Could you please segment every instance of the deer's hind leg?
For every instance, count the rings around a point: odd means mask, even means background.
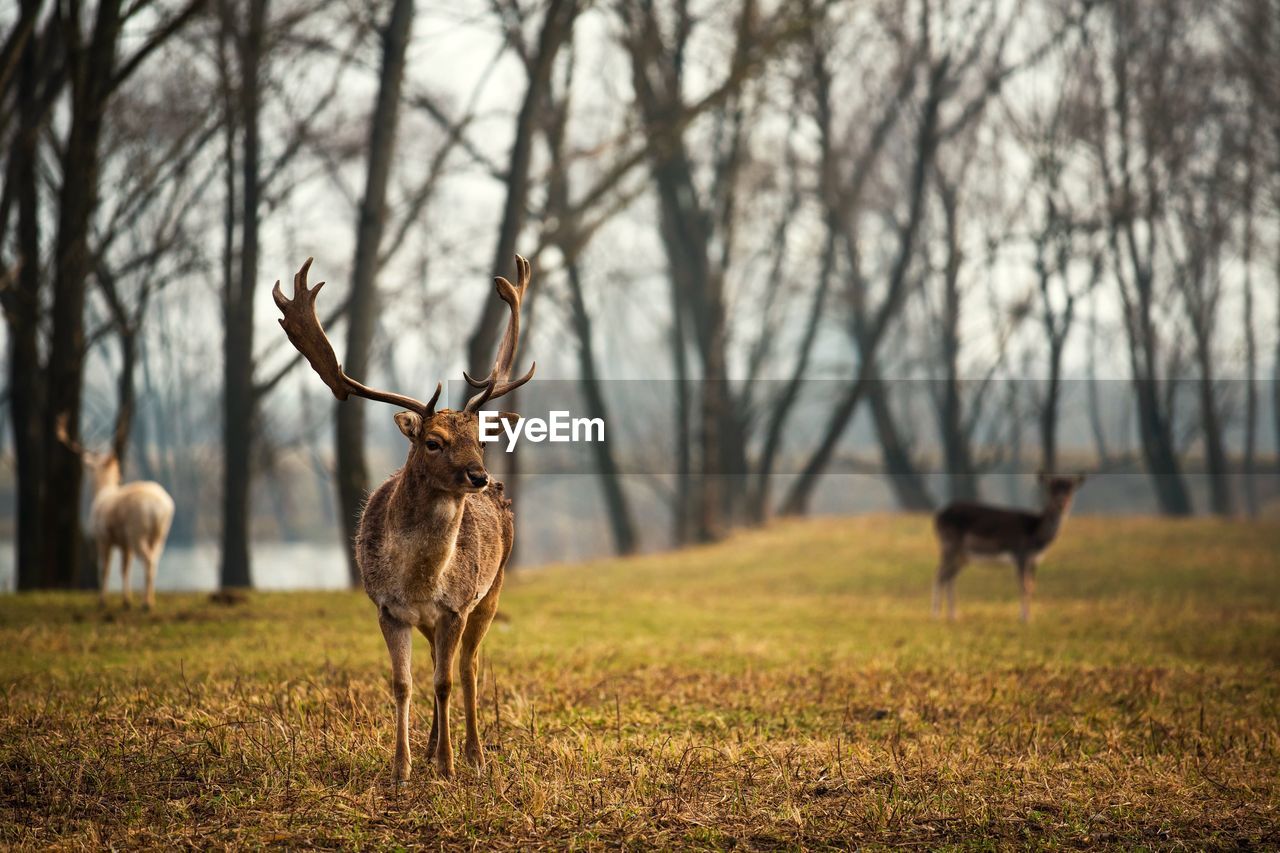
[[[143,605],[144,609],[149,610],[153,609],[155,605],[155,579],[159,555],[160,547],[153,543],[144,548],[141,552],[145,570],[145,589]]]
[[[409,716],[412,685],[411,659],[412,653],[412,627],[396,619],[383,609],[379,611],[379,621],[390,656],[392,668],[392,687],[396,710],[396,745],[393,769],[395,782],[404,782],[411,776],[411,756],[409,744]]]
[[[107,588],[109,580],[112,551],[111,545],[106,541],[104,537],[100,537],[97,546],[98,553],[99,589],[99,602],[102,607],[107,606]]]
[[[501,571],[489,591],[469,616],[461,639],[460,675],[462,682],[466,731],[464,752],[467,758],[478,771],[483,770],[485,765],[483,750],[478,731],[477,710],[477,668],[479,647],[486,634],[496,612],[503,575]]]
[[[132,607],[133,598],[130,582],[130,578],[131,564],[133,555],[130,547],[126,545],[121,547],[121,567],[122,583],[123,601],[126,608]]]

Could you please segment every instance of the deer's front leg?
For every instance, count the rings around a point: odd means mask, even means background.
[[[409,741],[409,706],[412,690],[411,656],[412,652],[412,626],[395,619],[384,609],[379,612],[379,620],[390,655],[392,668],[392,686],[396,709],[396,748],[393,768],[395,782],[404,782],[410,777],[411,759]]]
[[[476,696],[478,651],[496,612],[503,577],[500,573],[488,593],[467,619],[461,643],[460,675],[462,682],[466,730],[465,755],[478,772],[485,768],[483,748],[479,738]]]
[[[1030,558],[1024,558],[1018,562],[1018,572],[1021,595],[1021,620],[1024,624],[1029,622],[1031,601],[1035,585],[1035,560]]]
[[[463,622],[459,614],[443,609],[435,625],[434,660],[434,683],[437,725],[436,729],[435,756],[438,773],[447,778],[453,776],[453,760],[449,722],[449,700],[452,684],[452,672],[454,660],[462,634]]]
[[[430,731],[427,744],[427,750],[430,755],[435,754],[438,733],[439,713],[439,707],[433,696],[432,709],[432,718]],[[434,629],[419,625],[419,629],[427,640],[430,651],[433,670],[436,658]]]

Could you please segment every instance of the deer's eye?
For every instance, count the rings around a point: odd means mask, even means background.
[[[431,451],[439,451],[441,448],[441,444],[437,441],[433,439],[428,439],[425,443],[426,448]]]

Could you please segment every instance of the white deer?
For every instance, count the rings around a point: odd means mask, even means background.
[[[91,507],[89,525],[97,546],[100,583],[100,601],[105,606],[112,549],[120,548],[124,605],[132,606],[132,593],[129,576],[133,554],[138,553],[146,568],[144,609],[155,607],[154,585],[157,565],[163,551],[174,513],[174,502],[166,490],[157,482],[141,481],[122,484],[118,458],[113,450],[99,453],[87,450],[68,436],[64,418],[60,418],[57,427],[58,439],[74,452],[78,453],[93,475],[94,497]]]

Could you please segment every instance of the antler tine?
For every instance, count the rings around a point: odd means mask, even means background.
[[[74,453],[82,455],[88,452],[82,445],[70,438],[67,428],[68,413],[64,412],[59,414],[56,420],[55,429],[56,436],[61,443]]]
[[[324,283],[323,281],[308,289],[306,278],[314,258],[308,258],[295,276],[293,299],[285,298],[278,280],[273,288],[273,298],[283,315],[279,322],[292,344],[306,359],[338,400],[345,400],[351,395],[400,406],[424,417],[432,415],[443,385],[439,382],[429,402],[425,403],[411,397],[368,387],[346,375],[338,361],[316,313],[315,300]]]
[[[511,315],[494,364],[487,379],[477,380],[464,371],[464,378],[471,386],[482,390],[471,398],[464,407],[464,411],[476,411],[488,401],[501,397],[528,382],[533,376],[536,369],[535,361],[528,372],[514,381],[509,381],[518,344],[520,327],[520,310],[525,292],[531,280],[531,264],[523,256],[515,255],[518,284],[514,285],[502,276],[495,277],[495,287],[500,298],[509,305]]]

